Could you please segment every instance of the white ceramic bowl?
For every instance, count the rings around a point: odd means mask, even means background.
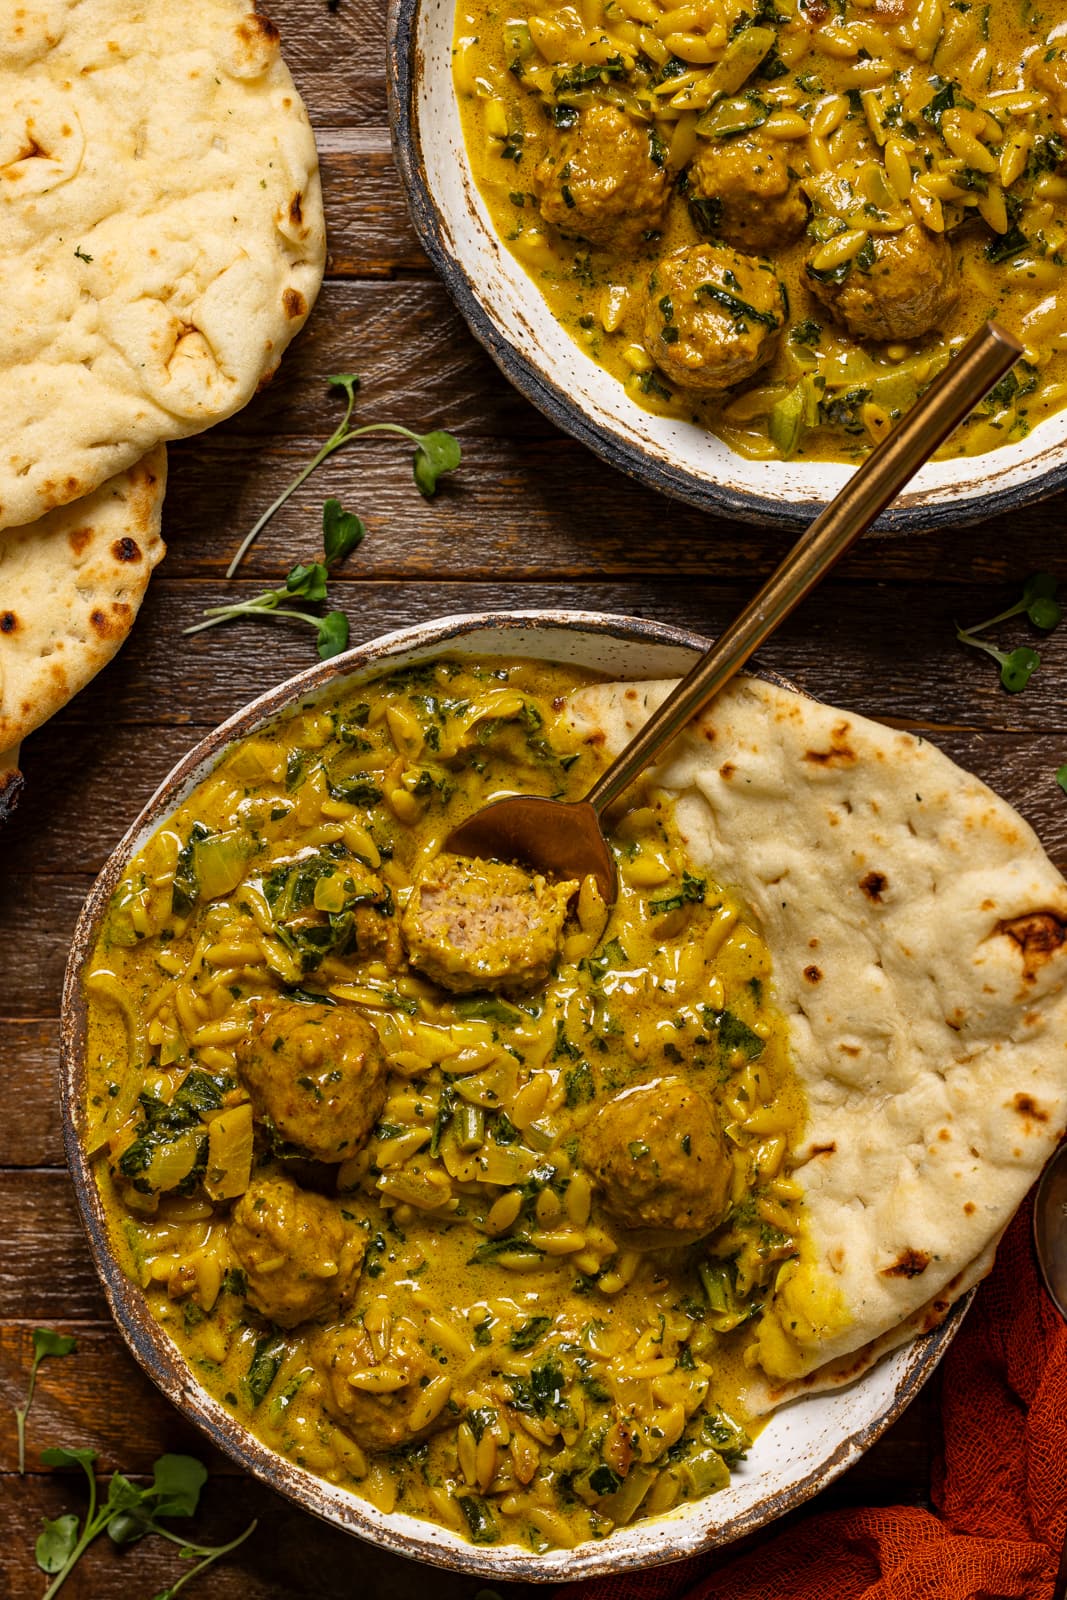
[[[497,236],[468,162],[452,79],[454,0],[390,0],[388,45],[391,116],[396,157],[419,238],[474,333],[514,385],[549,418],[622,472],[706,511],[767,525],[805,526],[843,484],[853,468],[843,464],[745,460],[714,435],[686,421],[656,416],[636,405],[619,382],[583,353],[553,316],[532,279]],[[1067,410],[1039,424],[1027,438],[982,456],[930,462],[875,526],[890,531],[972,523],[1047,496],[1067,486]]]
[[[244,1468],[309,1511],[371,1542],[415,1559],[489,1578],[555,1582],[674,1561],[750,1533],[806,1500],[850,1466],[896,1419],[931,1373],[959,1326],[969,1300],[962,1300],[938,1329],[883,1359],[864,1378],[836,1392],[805,1398],[775,1414],[725,1490],[660,1517],[620,1529],[608,1539],[534,1555],[518,1546],[474,1547],[443,1527],[402,1514],[388,1514],[278,1455],[245,1430],[203,1387],[149,1310],[140,1289],[126,1277],[110,1248],[106,1220],[82,1136],[85,1125],[85,1012],[81,972],[92,953],[111,894],[131,858],[154,830],[212,769],[232,742],[253,733],[290,708],[393,667],[445,653],[530,657],[569,663],[629,680],[681,674],[708,645],[698,635],[646,621],[578,612],[520,612],[451,617],[406,628],[308,670],[255,700],[209,735],[179,763],[117,846],[89,895],[75,932],[64,991],[62,1037],[64,1133],[70,1168],[92,1251],[112,1313],[135,1357],[168,1398]]]

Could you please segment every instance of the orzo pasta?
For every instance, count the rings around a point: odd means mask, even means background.
[[[945,450],[970,455],[1019,438],[1067,401],[1067,314],[1063,307],[1067,211],[1067,23],[1038,7],[949,0],[553,0],[460,0],[456,12],[455,79],[470,161],[497,231],[537,283],[556,318],[644,407],[705,425],[744,455],[852,459],[880,440],[985,316],[994,315],[1022,339],[1026,355]]]
[[[802,1237],[802,1201],[789,1161],[805,1112],[771,994],[768,949],[737,897],[689,868],[665,797],[646,781],[612,817],[622,894],[609,917],[592,880],[574,887],[552,970],[457,993],[420,975],[407,944],[413,893],[452,825],[495,791],[578,795],[604,765],[598,742],[582,742],[565,719],[566,695],[584,681],[573,669],[521,662],[442,659],[392,673],[301,709],[232,749],[133,860],[115,895],[89,969],[89,1138],[117,1249],[201,1382],[274,1449],[378,1505],[432,1519],[475,1541],[567,1546],[721,1488],[748,1443],[738,1398],[763,1301]]]

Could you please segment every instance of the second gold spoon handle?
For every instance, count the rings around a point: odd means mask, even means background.
[[[808,594],[1023,352],[1019,343],[996,323],[985,323],[906,416],[851,477],[843,489],[804,534],[748,606],[685,677],[589,793],[588,800],[599,813],[630,785],[634,778],[659,755],[684,726],[742,667],[751,655]]]

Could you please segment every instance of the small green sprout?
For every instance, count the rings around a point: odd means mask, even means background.
[[[960,628],[956,633],[959,641],[986,652],[1000,664],[1000,680],[1003,687],[1010,692],[1017,693],[1026,688],[1041,659],[1039,653],[1029,647],[1020,647],[1008,652],[1002,651],[985,641],[974,638]]]
[[[982,632],[1001,622],[1025,613],[1034,626],[1045,632],[1049,632],[1057,626],[1063,617],[1062,608],[1055,598],[1058,587],[1058,580],[1048,573],[1037,573],[1030,576],[1024,585],[1022,598],[1000,614],[966,630],[971,635]]]
[[[227,570],[226,577],[232,578],[249,548],[272,517],[310,475],[333,453],[355,439],[372,434],[390,434],[402,437],[414,444],[413,475],[416,486],[425,499],[434,498],[440,478],[456,469],[461,462],[461,447],[453,435],[443,431],[435,431],[422,435],[396,423],[374,423],[353,429],[350,422],[361,380],[356,374],[338,374],[327,377],[327,384],[344,392],[347,401],[344,416],[329,438],[261,516],[243,540]]]
[[[256,1528],[255,1520],[236,1539],[217,1547],[199,1545],[176,1534],[161,1525],[159,1518],[184,1518],[194,1516],[207,1473],[201,1462],[192,1457],[166,1454],[153,1463],[153,1483],[144,1489],[116,1471],[112,1476],[105,1501],[101,1504],[95,1471],[96,1453],[90,1449],[55,1448],[42,1451],[41,1462],[50,1467],[78,1467],[85,1473],[89,1488],[89,1505],[83,1526],[76,1515],[67,1513],[55,1519],[43,1519],[43,1530],[36,1541],[35,1554],[39,1568],[53,1579],[42,1600],[53,1600],[89,1545],[105,1530],[116,1545],[130,1545],[151,1532],[179,1546],[180,1557],[197,1563],[153,1599],[170,1600],[193,1578],[240,1545]]]
[[[1051,575],[1037,572],[1026,580],[1021,599],[1001,613],[968,629],[957,626],[957,639],[963,644],[984,651],[1000,665],[1000,682],[1008,692],[1017,693],[1025,689],[1041,661],[1039,653],[1027,645],[1005,652],[976,636],[998,623],[1025,614],[1032,624],[1044,632],[1050,632],[1062,620],[1062,608],[1055,597],[1059,582]]]
[[[23,1406],[15,1408],[18,1456],[18,1471],[21,1476],[25,1474],[25,1430],[26,1420],[33,1400],[37,1371],[42,1361],[51,1357],[63,1357],[75,1352],[77,1347],[76,1339],[72,1336],[59,1334],[50,1329],[36,1328],[32,1334],[33,1356],[26,1399]]]
[[[292,602],[317,604],[326,600],[330,567],[345,559],[364,539],[366,531],[361,518],[344,510],[337,499],[329,499],[323,506],[323,526],[324,562],[296,563],[290,570],[282,587],[266,591],[248,600],[205,609],[204,620],[184,630],[185,634],[193,634],[241,616],[277,616],[302,621],[316,630],[318,654],[323,660],[342,653],[349,643],[349,626],[346,614],[336,609],[321,617],[293,607]]]
[[[1067,794],[1067,765],[1063,765],[1056,771],[1056,781],[1063,791]]]

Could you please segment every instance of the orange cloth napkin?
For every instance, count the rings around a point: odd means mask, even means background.
[[[932,1491],[938,1515],[913,1507],[843,1509],[792,1522],[784,1533],[769,1534],[732,1559],[728,1549],[663,1568],[568,1586],[556,1591],[556,1600],[1018,1600],[1050,1600],[1067,1522],[1067,1328],[1040,1283],[1031,1244],[1029,1204],[1013,1221],[998,1251],[997,1262],[945,1358],[943,1397],[944,1448]]]

